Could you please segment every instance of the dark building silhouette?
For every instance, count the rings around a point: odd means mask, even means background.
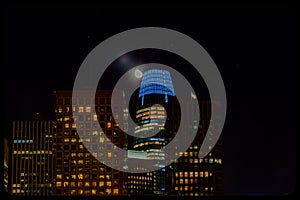
[[[33,121],[14,121],[13,124],[12,145],[11,176],[11,194],[19,196],[48,196],[52,194],[52,175],[53,171],[52,164],[52,135],[53,125],[51,121],[46,121],[37,120]]]

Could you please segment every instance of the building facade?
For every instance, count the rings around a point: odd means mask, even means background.
[[[3,161],[4,167],[4,172],[3,176],[4,180],[3,180],[4,185],[4,189],[7,194],[9,191],[9,149],[8,142],[7,138],[4,138],[4,163]]]
[[[191,131],[188,129],[197,129],[197,134],[194,141],[186,152],[178,152],[180,157],[170,165],[159,170],[151,172],[138,174],[132,173],[128,173],[126,186],[130,195],[169,195],[198,196],[221,195],[223,190],[222,169],[222,140],[220,137],[215,147],[211,147],[211,152],[205,158],[199,159],[198,153],[202,142],[205,136],[210,137],[211,133],[207,132],[209,125],[217,128],[217,122],[213,122],[210,117],[210,112],[211,104],[214,103],[214,107],[221,106],[219,102],[212,102],[207,102],[198,102],[200,107],[200,121],[195,121],[192,110],[185,115],[189,117],[183,123],[187,124],[185,131]],[[149,160],[153,159],[163,161],[165,156],[158,150],[169,143],[174,137],[180,123],[180,117],[181,113],[178,101],[176,100],[170,73],[164,70],[154,69],[145,72],[142,80],[137,104],[136,115],[136,122],[139,126],[135,129],[135,133],[148,132],[151,128],[159,133],[153,137],[143,138],[131,138],[129,149],[133,149],[136,155],[143,155],[137,152],[143,152],[145,156],[139,156],[139,159],[145,159]],[[187,110],[192,109],[192,105],[189,105],[190,101],[186,101]],[[161,105],[165,108],[155,105],[153,106],[153,102]],[[166,125],[162,122],[167,118]],[[191,98],[196,98],[192,93]]]
[[[98,148],[99,144],[104,142],[102,138],[96,141],[92,139],[104,133],[112,142],[120,147],[124,147],[126,143],[125,135],[120,130],[118,126],[113,120],[111,108],[111,99],[112,91],[101,90],[96,92],[95,105],[91,105],[91,99],[86,98],[84,94],[82,98],[75,99],[77,106],[72,107],[72,91],[55,91],[54,95],[55,115],[54,123],[55,131],[53,137],[53,160],[54,170],[53,195],[64,196],[73,196],[77,195],[94,196],[101,196],[122,195],[126,193],[124,189],[124,177],[123,172],[113,169],[98,161],[95,157],[104,157],[108,160],[117,160],[109,149],[105,152],[101,149],[97,152],[90,153],[86,147],[93,145]],[[84,137],[80,138],[76,130],[76,126],[72,112],[76,112],[80,113],[79,117],[81,122],[77,124],[83,131]],[[103,131],[98,131],[94,128],[99,123]],[[97,114],[93,115],[91,110],[95,108]]]
[[[34,121],[14,121],[13,124],[12,149],[11,182],[11,194],[21,196],[48,196],[52,194],[52,134],[53,126],[51,121],[46,121],[36,120]]]

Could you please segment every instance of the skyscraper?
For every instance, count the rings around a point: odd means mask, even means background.
[[[4,172],[3,176],[4,180],[3,179],[4,183],[4,188],[5,192],[9,193],[8,192],[9,188],[9,149],[8,142],[7,138],[4,138],[4,164],[3,162],[4,166]]]
[[[105,196],[114,195],[122,195],[125,193],[124,188],[123,172],[110,168],[96,159],[96,157],[105,157],[108,162],[117,161],[112,152],[111,146],[106,148],[106,152],[98,145],[104,142],[103,137],[94,142],[94,136],[105,134],[112,142],[120,147],[126,146],[126,139],[123,133],[115,122],[112,116],[111,105],[111,97],[112,91],[101,90],[96,92],[95,105],[91,105],[92,100],[85,97],[84,92],[82,98],[74,99],[77,106],[72,106],[72,91],[55,91],[54,95],[55,113],[55,130],[53,138],[54,189],[53,194],[61,196],[78,195],[94,196],[99,195]],[[84,141],[78,134],[72,112],[79,112],[79,119],[78,128],[83,129]],[[91,153],[87,150],[87,146],[98,149],[98,152]],[[103,131],[98,131],[93,128],[99,124]],[[95,108],[97,114],[93,115],[91,110]]]
[[[140,87],[136,112],[136,122],[139,126],[135,128],[135,133],[145,133],[145,138],[131,138],[129,149],[134,149],[134,155],[138,155],[140,159],[154,159],[162,163],[161,169],[151,172],[139,174],[132,173],[128,173],[127,177],[127,181],[128,194],[135,195],[167,195],[174,194],[188,196],[198,196],[217,195],[222,193],[222,153],[221,138],[218,142],[209,154],[209,155],[202,159],[198,159],[198,153],[202,142],[205,136],[210,137],[211,133],[207,132],[209,125],[217,127],[217,122],[210,121],[210,109],[211,103],[217,104],[214,106],[220,106],[219,102],[198,102],[200,107],[201,116],[200,121],[195,120],[192,111],[187,114],[188,118],[182,123],[187,123],[185,131],[193,129],[197,129],[197,134],[194,141],[186,152],[179,152],[180,158],[174,161],[171,165],[164,167],[163,162],[166,156],[158,150],[166,145],[175,137],[180,121],[179,117],[181,114],[179,103],[176,99],[171,77],[168,71],[157,69],[153,69],[145,72]],[[154,136],[150,137],[146,135],[152,132],[160,132]],[[187,108],[191,108],[190,101],[185,101]],[[190,98],[196,99],[193,93]],[[167,117],[166,124],[163,123]],[[143,157],[139,155],[145,154]],[[155,105],[159,104],[163,106]]]
[[[43,121],[38,120],[34,121],[14,121],[13,124],[12,150],[11,185],[11,194],[21,196],[46,196],[51,195],[52,191],[52,130],[53,126],[51,121]]]

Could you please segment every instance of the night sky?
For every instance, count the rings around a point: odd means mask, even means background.
[[[224,168],[224,189],[226,195],[241,195],[282,194],[294,192],[296,182],[296,10],[294,6],[280,5],[215,6],[205,5],[151,5],[137,6],[133,4],[124,5],[56,6],[36,6],[6,5],[1,9],[3,55],[1,71],[2,101],[2,117],[4,124],[1,128],[1,135],[9,136],[11,132],[12,120],[32,120],[34,112],[40,112],[42,117],[51,120],[53,112],[53,98],[52,94],[54,90],[71,89],[80,65],[91,50],[106,38],[123,31],[133,28],[151,26],[170,28],[186,34],[200,43],[210,55],[218,67],[223,79],[227,93],[228,109],[225,126],[223,130]]]

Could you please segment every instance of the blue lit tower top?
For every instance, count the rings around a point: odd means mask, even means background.
[[[152,69],[145,72],[144,73],[141,84],[139,92],[139,98],[142,97],[142,105],[144,105],[144,96],[151,94],[164,94],[165,96],[165,101],[167,104],[168,100],[168,95],[173,96],[175,96],[172,80],[169,72],[165,70],[157,69]]]

